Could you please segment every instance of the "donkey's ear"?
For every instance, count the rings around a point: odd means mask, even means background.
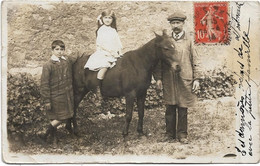
[[[168,34],[167,33],[167,29],[164,29],[163,32],[163,36],[167,36]]]
[[[161,35],[158,35],[155,31],[154,33],[156,37],[156,41],[161,41],[163,39]]]
[[[154,33],[156,37],[157,38],[162,36],[158,35],[154,30]]]

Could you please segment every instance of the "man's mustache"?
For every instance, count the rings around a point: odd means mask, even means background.
[[[177,30],[178,31],[182,30],[180,28],[176,27],[172,30],[175,31]]]

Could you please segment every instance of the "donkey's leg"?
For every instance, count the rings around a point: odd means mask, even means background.
[[[134,93],[131,93],[125,96],[126,100],[126,112],[125,119],[125,123],[123,131],[123,135],[124,137],[128,135],[128,131],[130,123],[132,119],[132,114],[133,110],[134,100],[135,96]]]
[[[77,108],[74,108],[74,114],[72,119],[73,127],[74,135],[79,136],[78,126],[77,123],[76,118],[77,112]]]
[[[83,89],[85,90],[82,90],[80,94],[74,95],[74,114],[72,120],[73,125],[74,133],[76,136],[79,136],[79,131],[76,117],[77,115],[77,113],[78,107],[83,98],[84,98],[85,94],[86,94],[90,91]]]
[[[78,102],[79,98],[79,94],[78,96],[74,91],[74,110],[73,117],[67,120],[66,126],[65,127],[70,133],[71,134],[74,136],[75,135],[77,135],[77,129],[78,131],[77,127],[76,116],[78,104],[76,104],[80,102]],[[71,124],[73,123],[73,130]]]
[[[143,122],[144,112],[144,108],[145,104],[144,104],[146,96],[146,92],[142,94],[137,96],[137,100],[138,114],[138,118],[139,116],[137,130],[138,133],[143,135]]]
[[[79,134],[77,133],[78,131],[76,119],[77,108],[75,107],[75,103],[74,105],[74,112],[73,117],[67,120],[65,128],[69,131],[69,133],[73,135],[73,136]],[[71,124],[73,123],[73,130]]]
[[[83,98],[88,91],[87,91],[84,89],[80,90],[82,91],[78,91],[74,92],[74,112],[73,117],[68,120],[66,124],[66,129],[73,135],[79,136],[79,134],[77,122],[76,118],[77,114],[78,107]],[[71,124],[73,124],[73,128],[72,130]]]

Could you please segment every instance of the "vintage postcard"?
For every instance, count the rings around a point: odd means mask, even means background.
[[[259,145],[260,50],[259,42],[260,32],[260,6],[259,1],[98,1],[4,0],[1,5],[1,49],[1,106],[2,160],[6,163],[124,163],[258,163],[260,158]]]

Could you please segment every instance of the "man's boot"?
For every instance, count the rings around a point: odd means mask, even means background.
[[[188,135],[187,128],[188,124],[187,117],[187,108],[185,108],[179,107],[178,110],[178,120],[177,133],[179,141],[184,144],[188,144],[189,142],[187,135]]]
[[[178,108],[174,105],[167,105],[166,108],[165,116],[166,128],[166,132],[162,140],[160,141],[163,142],[169,142],[171,143],[176,142],[176,113],[176,108]]]

